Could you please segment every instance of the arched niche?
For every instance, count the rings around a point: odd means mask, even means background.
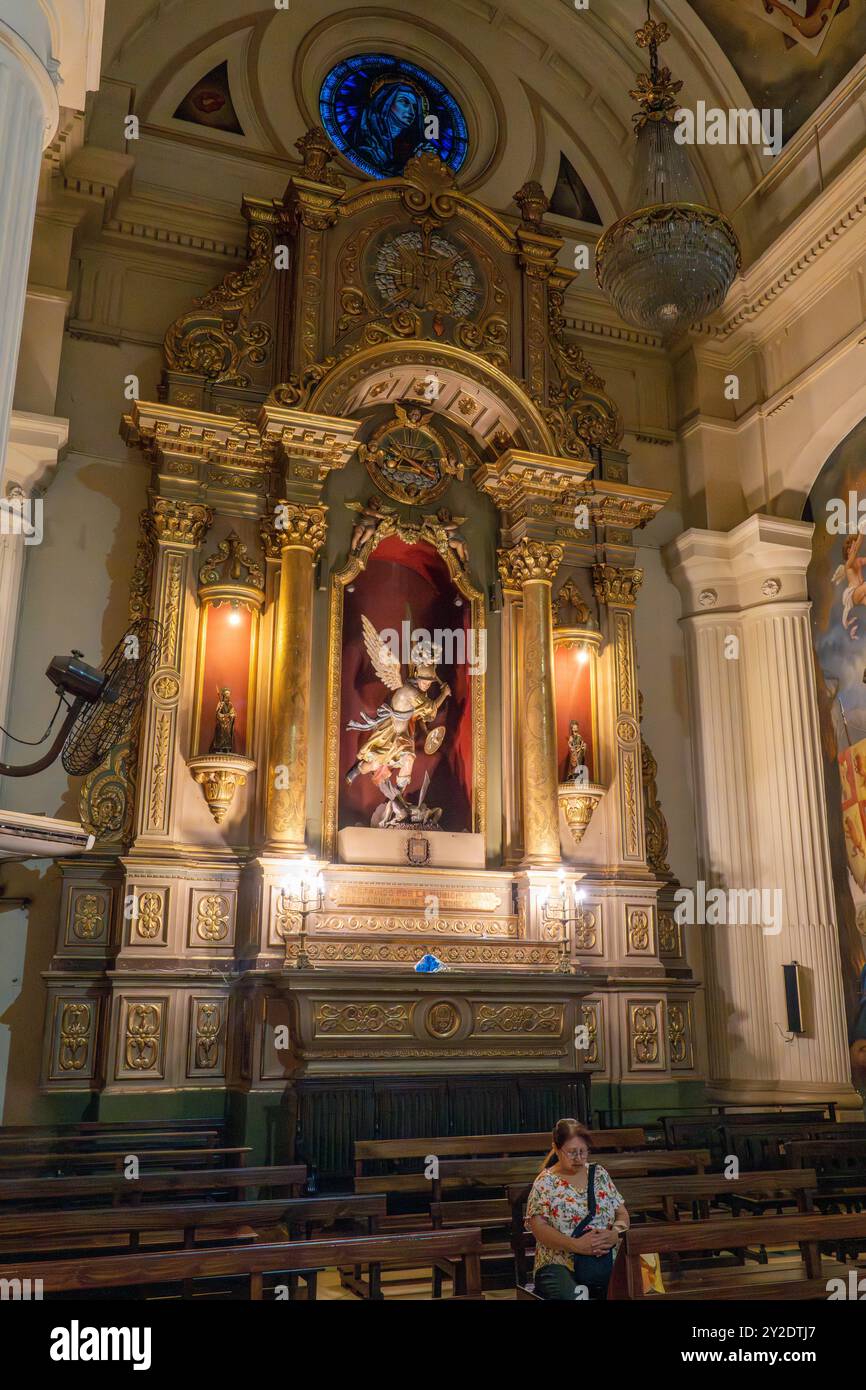
[[[349,787],[345,779],[368,732],[346,728],[365,713],[374,716],[390,693],[377,676],[363,641],[362,615],[368,618],[378,633],[390,628],[402,636],[402,625],[409,620],[412,629],[427,629],[434,641],[446,633],[439,673],[452,690],[434,723],[446,729],[442,747],[432,755],[418,752],[406,798],[415,802],[426,771],[431,774],[427,804],[443,808],[439,829],[485,835],[486,827],[487,782],[486,757],[486,621],[483,594],[475,587],[449,541],[449,533],[430,518],[415,526],[395,519],[381,521],[376,530],[330,578],[323,839],[323,856],[335,859],[339,829],[369,825],[372,813],[382,800],[368,773],[356,778]]]

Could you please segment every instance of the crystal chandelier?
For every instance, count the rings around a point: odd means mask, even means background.
[[[658,47],[671,36],[667,24],[651,19],[648,4],[647,22],[634,34],[639,47],[649,49],[650,72],[638,74],[637,85],[630,93],[642,109],[634,115],[637,143],[634,171],[627,206],[636,209],[606,229],[596,248],[597,281],[625,322],[671,340],[721,306],[742,262],[737,236],[726,217],[705,205],[700,184],[686,148],[675,140],[675,115],[682,82],[673,80],[669,68],[659,66]]]

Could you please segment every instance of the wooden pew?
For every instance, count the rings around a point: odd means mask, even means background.
[[[167,1166],[177,1169],[200,1166],[213,1167],[221,1161],[233,1160],[233,1166],[243,1166],[252,1147],[160,1149],[138,1148],[134,1143],[122,1149],[67,1153],[0,1154],[0,1176],[62,1176],[67,1173],[108,1169],[122,1172],[130,1156],[134,1156],[149,1167],[160,1168]]]
[[[866,1207],[866,1141],[858,1140],[791,1141],[785,1145],[784,1161],[793,1169],[812,1167],[817,1171],[817,1190],[814,1204],[823,1212],[841,1210],[863,1212]],[[865,1247],[862,1242],[837,1247],[837,1258],[856,1257]]]
[[[125,1132],[110,1131],[104,1134],[64,1135],[8,1136],[0,1129],[0,1156],[52,1153],[73,1154],[118,1147],[125,1144],[132,1145],[141,1150],[169,1147],[186,1151],[209,1147],[219,1147],[223,1144],[222,1132],[214,1129],[191,1131],[138,1130],[134,1129]]]
[[[687,1272],[663,1295],[646,1295],[674,1300],[712,1300],[827,1299],[827,1277],[844,1271],[844,1265],[830,1270],[822,1265],[819,1243],[866,1238],[866,1214],[829,1216],[814,1213],[786,1216],[733,1218],[729,1220],[635,1225],[626,1233],[614,1267],[608,1298],[615,1300],[644,1298],[640,1269],[640,1254],[676,1255],[764,1243],[774,1246],[800,1245],[803,1266],[752,1271],[745,1278],[742,1269]],[[671,1282],[670,1274],[664,1273],[665,1285]]]
[[[723,1175],[714,1173],[672,1175],[659,1178],[616,1178],[617,1184],[632,1220],[660,1216],[669,1222],[680,1220],[680,1207],[687,1206],[693,1219],[709,1220],[711,1203],[730,1202],[733,1216],[737,1216],[739,1207],[770,1199],[794,1204],[799,1212],[811,1212],[816,1180],[815,1170],[780,1169],[774,1172],[741,1173],[736,1180],[725,1179]],[[506,1195],[510,1222],[510,1242],[513,1253],[518,1287],[525,1287],[529,1277],[530,1257],[534,1251],[534,1238],[525,1226],[525,1210],[531,1183],[509,1185]]]
[[[314,1226],[331,1226],[339,1220],[365,1220],[368,1234],[373,1234],[386,1210],[386,1197],[360,1197],[355,1192],[335,1197],[282,1197],[250,1202],[176,1202],[167,1206],[151,1202],[123,1207],[80,1208],[72,1211],[0,1212],[0,1252],[6,1257],[28,1257],[36,1246],[53,1250],[92,1250],[95,1243],[110,1245],[112,1237],[124,1237],[130,1251],[142,1249],[142,1236],[150,1236],[147,1249],[157,1241],[193,1248],[205,1232],[215,1239],[214,1231],[244,1229],[248,1239],[256,1236],[256,1225],[268,1230],[280,1227],[288,1232],[300,1228],[308,1239]]]
[[[167,1197],[172,1194],[191,1193],[242,1192],[246,1189],[286,1187],[292,1196],[300,1196],[308,1174],[305,1164],[266,1167],[205,1169],[185,1171],[170,1170],[154,1173],[142,1173],[136,1181],[114,1173],[65,1177],[0,1179],[0,1209],[34,1203],[67,1204],[82,1199],[107,1198],[116,1203],[140,1201],[146,1195]]]
[[[402,1269],[425,1268],[439,1259],[447,1259],[455,1271],[454,1298],[482,1301],[479,1261],[481,1234],[476,1228],[466,1230],[366,1236],[355,1238],[272,1243],[231,1248],[214,1248],[62,1260],[27,1262],[0,1267],[0,1280],[42,1280],[43,1294],[118,1289],[180,1284],[186,1296],[191,1296],[195,1279],[232,1278],[249,1279],[249,1299],[263,1299],[265,1275],[304,1274],[308,1271],[345,1266],[397,1267]]]
[[[367,1164],[390,1165],[433,1157],[500,1158],[530,1154],[539,1155],[539,1164],[550,1147],[550,1132],[458,1136],[434,1136],[400,1139],[356,1141],[354,1147],[355,1189],[399,1192],[426,1191],[429,1185],[422,1172],[409,1173],[390,1170],[371,1175],[366,1168]],[[647,1143],[645,1131],[638,1127],[620,1129],[591,1131],[593,1151],[602,1152],[641,1148]],[[372,1175],[375,1186],[368,1186]]]
[[[809,1110],[750,1112],[737,1112],[723,1107],[685,1114],[659,1117],[666,1146],[671,1147],[699,1144],[713,1148],[709,1135],[720,1135],[722,1126],[790,1124],[795,1125],[809,1125],[835,1122],[835,1106],[831,1104],[822,1108]]]
[[[43,1125],[0,1125],[0,1138],[6,1139],[51,1138],[77,1138],[84,1140],[89,1138],[136,1133],[144,1135],[156,1133],[165,1136],[206,1133],[219,1142],[226,1130],[226,1121],[220,1118],[202,1119],[137,1120],[113,1121],[104,1120]]]
[[[219,1243],[311,1239],[314,1230],[343,1220],[366,1223],[367,1235],[374,1235],[386,1211],[386,1197],[349,1195],[235,1202],[127,1205],[123,1207],[0,1214],[0,1259],[33,1259],[53,1252],[66,1257],[73,1252],[85,1253],[151,1250],[181,1245],[188,1250]],[[315,1289],[315,1272],[306,1281]]]

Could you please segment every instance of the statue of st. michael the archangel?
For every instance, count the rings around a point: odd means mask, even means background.
[[[358,775],[369,775],[387,800],[374,811],[371,823],[376,827],[404,824],[433,826],[438,822],[442,810],[427,807],[424,800],[429,780],[426,776],[416,805],[410,805],[405,798],[417,755],[416,728],[428,725],[451,694],[449,685],[441,681],[436,668],[442,652],[427,641],[413,647],[408,676],[404,681],[401,662],[389,643],[383,641],[370,620],[363,614],[362,621],[365,647],[377,676],[392,693],[372,716],[363,711],[359,720],[351,720],[346,728],[368,733],[369,737],[359,746],[356,761],[345,777],[350,784]],[[435,752],[445,738],[442,726],[427,733],[424,749],[429,753]],[[434,700],[428,693],[436,683],[441,687]]]

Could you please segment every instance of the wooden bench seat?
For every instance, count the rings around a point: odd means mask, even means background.
[[[459,1230],[296,1242],[279,1242],[231,1248],[216,1248],[32,1262],[0,1266],[0,1280],[42,1280],[43,1296],[65,1293],[121,1290],[180,1284],[185,1297],[193,1296],[193,1281],[231,1278],[249,1280],[249,1299],[259,1300],[264,1296],[264,1277],[344,1267],[398,1267],[402,1269],[426,1268],[442,1257],[454,1267],[454,1298],[482,1300],[479,1264],[481,1233],[476,1229]]]
[[[763,1243],[784,1249],[800,1246],[804,1275],[798,1269],[781,1271],[771,1267],[745,1277],[741,1268],[725,1274],[717,1270],[690,1274],[687,1281],[679,1279],[669,1296],[698,1299],[735,1298],[756,1298],[793,1298],[826,1297],[826,1282],[832,1271],[822,1268],[821,1244],[866,1237],[866,1214],[831,1216],[810,1212],[788,1216],[740,1217],[723,1220],[633,1225],[625,1235],[615,1266],[608,1297],[614,1299],[644,1298],[640,1269],[640,1254],[655,1253],[661,1257]],[[803,1282],[813,1286],[803,1290]]]
[[[167,1166],[177,1169],[199,1166],[212,1167],[221,1160],[233,1160],[234,1166],[243,1166],[247,1155],[253,1151],[249,1145],[223,1148],[138,1148],[134,1142],[124,1148],[65,1153],[0,1154],[0,1177],[5,1176],[49,1174],[60,1176],[67,1172],[106,1169],[123,1170],[130,1156],[134,1156],[149,1168],[160,1168]]]
[[[141,1201],[145,1196],[167,1198],[173,1194],[232,1192],[240,1193],[250,1188],[269,1189],[286,1187],[292,1196],[301,1196],[307,1175],[306,1165],[296,1165],[265,1167],[200,1169],[143,1173],[135,1181],[117,1173],[95,1174],[68,1177],[0,1178],[0,1213],[6,1207],[36,1204],[58,1205],[102,1198],[118,1203]]]

